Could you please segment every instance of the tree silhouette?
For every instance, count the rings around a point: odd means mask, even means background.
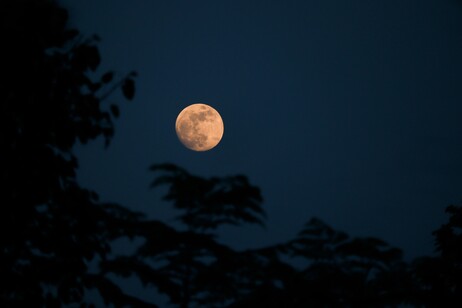
[[[425,305],[429,307],[454,307],[462,305],[462,207],[452,205],[445,210],[450,216],[449,222],[443,225],[433,233],[435,237],[435,244],[438,255],[434,257],[426,257],[415,259],[412,265],[412,270],[417,286],[417,292],[413,292],[415,304]]]
[[[310,220],[293,240],[267,247],[238,251],[220,242],[217,231],[222,225],[264,224],[265,218],[260,190],[243,175],[203,178],[172,164],[156,164],[149,169],[154,173],[153,188],[166,187],[165,199],[179,212],[177,218],[183,227],[175,228],[159,221],[149,219],[118,204],[100,202],[97,193],[80,186],[76,180],[78,162],[72,148],[78,142],[84,144],[99,137],[104,138],[107,147],[114,133],[114,119],[120,115],[117,104],[109,105],[106,99],[119,88],[127,101],[133,99],[135,93],[134,72],[116,79],[113,71],[103,73],[99,78],[93,78],[101,61],[97,46],[99,37],[84,38],[76,29],[67,28],[67,11],[51,0],[20,0],[0,3],[2,50],[0,59],[5,77],[0,85],[0,166],[2,206],[0,216],[0,307],[49,307],[70,306],[91,307],[86,294],[92,289],[98,292],[106,305],[118,307],[156,307],[142,299],[126,294],[120,286],[110,279],[111,275],[123,277],[137,276],[146,288],[153,288],[168,296],[172,304],[182,307],[394,307],[406,305],[430,307],[459,307],[462,303],[462,206],[448,206],[449,221],[434,232],[437,255],[404,262],[401,251],[374,237],[353,238],[316,218]],[[132,255],[116,255],[112,250],[113,241],[125,237],[142,239],[141,243]]]
[[[168,295],[172,303],[184,307],[220,307],[224,306],[241,307],[252,307],[259,305],[270,307],[343,306],[392,306],[409,302],[405,295],[412,289],[411,277],[407,269],[407,264],[402,259],[401,251],[376,238],[350,238],[346,233],[337,231],[318,219],[311,219],[295,239],[284,243],[254,250],[236,251],[220,243],[214,231],[223,224],[255,223],[263,224],[264,213],[261,207],[262,199],[258,188],[251,185],[244,176],[238,176],[207,179],[192,175],[185,170],[172,164],[152,165],[151,169],[157,175],[152,184],[154,188],[164,184],[168,187],[163,200],[171,201],[180,214],[176,218],[185,225],[184,231],[177,231],[158,222],[146,222],[146,229],[139,234],[146,239],[133,256],[116,258],[106,263],[115,273],[126,277],[130,274],[137,274],[146,285],[155,286],[159,291]],[[304,260],[304,265],[296,267],[291,260],[295,258]],[[130,265],[135,263],[139,266],[135,269]]]
[[[145,241],[131,258],[124,257],[106,262],[104,267],[112,269],[114,273],[124,276],[134,273],[146,284],[151,284],[169,296],[172,303],[185,307],[192,305],[205,306],[222,306],[233,299],[237,291],[233,281],[227,279],[225,269],[220,263],[237,257],[237,253],[230,248],[216,241],[215,230],[220,226],[226,224],[238,225],[242,223],[250,223],[263,224],[264,211],[261,207],[262,198],[258,188],[251,185],[244,175],[206,179],[192,175],[185,170],[172,164],[152,165],[151,170],[158,174],[151,186],[167,185],[168,189],[164,199],[173,202],[174,207],[182,213],[177,217],[185,226],[185,231],[177,231],[158,222],[152,221],[140,226],[139,235],[144,237]],[[137,264],[137,269],[133,268],[130,264]],[[121,271],[122,265],[126,270]]]
[[[88,76],[96,70],[101,60],[96,45],[98,37],[84,39],[77,30],[67,28],[67,11],[58,6],[54,1],[40,0],[24,0],[20,1],[4,1],[0,5],[2,48],[1,66],[5,77],[0,85],[1,101],[0,159],[2,203],[2,212],[0,216],[0,305],[4,307],[17,306],[53,306],[83,301],[85,286],[101,287],[103,278],[88,274],[88,263],[98,256],[103,258],[110,250],[109,239],[123,232],[123,228],[114,229],[110,227],[122,220],[132,221],[137,215],[116,205],[100,204],[96,193],[79,186],[76,180],[77,159],[73,153],[73,147],[76,142],[86,143],[100,136],[104,137],[107,145],[114,133],[113,118],[118,116],[117,105],[103,106],[104,98],[120,86],[126,98],[131,99],[134,94],[133,72],[116,82],[111,82],[115,73],[107,72],[95,81]]]
[[[151,166],[150,171],[163,173],[155,179],[151,185],[152,188],[162,185],[169,185],[167,194],[164,196],[164,200],[172,201],[175,208],[184,212],[177,218],[191,230],[202,232],[207,232],[213,230],[224,224],[238,225],[242,223],[252,223],[264,225],[263,220],[265,216],[263,209],[261,207],[262,197],[259,188],[251,185],[246,177],[242,175],[222,178],[216,178],[206,179],[189,174],[186,170],[172,164],[161,164]]]
[[[295,239],[285,243],[261,249],[245,252],[260,261],[249,271],[255,275],[257,267],[261,276],[253,279],[257,281],[247,295],[234,303],[232,307],[251,307],[262,304],[266,307],[300,307],[321,306],[325,307],[340,306],[390,306],[402,302],[400,286],[391,287],[404,276],[402,270],[405,265],[401,258],[401,252],[397,249],[391,247],[381,240],[373,238],[349,238],[347,233],[336,231],[320,220],[314,218],[309,221]],[[294,258],[298,260],[297,265],[292,261]]]

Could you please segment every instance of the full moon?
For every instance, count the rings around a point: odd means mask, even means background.
[[[177,136],[183,145],[188,148],[195,151],[206,151],[212,149],[221,141],[224,131],[224,125],[220,115],[213,107],[201,103],[197,103],[184,108],[177,117],[175,127]]]

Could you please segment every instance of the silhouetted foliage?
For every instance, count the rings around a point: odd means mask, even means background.
[[[230,224],[237,225],[243,223],[254,223],[263,225],[264,212],[261,207],[262,199],[259,188],[250,185],[247,178],[243,175],[221,178],[215,178],[206,179],[189,174],[186,170],[171,164],[151,165],[151,171],[164,173],[155,179],[151,185],[153,187],[165,184],[169,186],[168,193],[164,196],[164,200],[172,201],[175,208],[184,212],[177,218],[192,230],[212,230],[223,224]]]
[[[449,206],[446,211],[450,216],[449,222],[443,225],[434,232],[436,249],[439,254],[437,257],[428,257],[420,258],[414,261],[412,271],[418,287],[418,291],[415,295],[417,304],[423,304],[432,307],[444,307],[459,306],[462,302],[462,207],[458,206]]]
[[[168,189],[164,199],[173,202],[174,207],[182,212],[178,218],[186,227],[186,231],[177,231],[164,227],[161,233],[155,230],[142,234],[146,241],[140,246],[137,252],[132,258],[142,271],[136,272],[142,281],[146,281],[144,277],[146,272],[153,273],[150,282],[155,284],[159,291],[167,294],[172,302],[183,307],[196,304],[200,306],[209,305],[217,305],[222,306],[233,299],[237,290],[232,289],[236,287],[230,279],[225,279],[228,274],[221,264],[223,260],[237,258],[237,253],[230,248],[217,242],[213,230],[224,224],[231,224],[252,223],[263,224],[264,211],[261,207],[262,198],[258,188],[249,184],[247,178],[243,176],[235,176],[206,179],[189,174],[186,170],[171,164],[152,165],[151,170],[158,174],[151,186],[167,185]]]
[[[102,102],[107,93],[113,74],[105,73],[100,80],[94,80],[88,76],[97,69],[101,60],[96,44],[99,40],[96,36],[88,39],[83,38],[76,29],[67,28],[67,11],[58,6],[54,1],[40,0],[23,0],[19,1],[3,1],[0,6],[2,49],[1,65],[4,76],[0,85],[1,100],[0,163],[2,189],[2,211],[0,218],[0,307],[16,306],[29,307],[58,305],[84,302],[85,288],[95,287],[102,291],[108,287],[108,281],[102,276],[98,277],[88,272],[88,264],[97,257],[104,258],[111,250],[108,240],[126,233],[121,223],[138,219],[138,215],[119,206],[100,203],[95,192],[80,187],[76,181],[77,159],[73,153],[73,146],[77,141],[85,143],[102,135],[108,145],[114,131],[112,116]],[[134,95],[133,73],[121,79],[118,84],[130,84],[129,91],[123,90],[130,100]],[[132,302],[113,290],[108,301],[114,303]],[[117,107],[112,107],[112,114],[117,115]]]
[[[101,61],[97,45],[99,37],[84,38],[76,29],[66,28],[67,12],[51,0],[19,0],[0,3],[2,48],[1,63],[5,78],[0,85],[0,166],[2,202],[0,221],[0,307],[49,307],[70,306],[91,307],[87,294],[89,290],[97,290],[106,305],[118,307],[156,307],[152,303],[128,294],[110,278],[114,275],[124,278],[136,276],[146,288],[154,288],[169,298],[172,304],[183,307],[339,307],[393,307],[407,305],[430,307],[462,306],[462,207],[448,206],[449,221],[434,232],[437,256],[416,259],[409,264],[403,261],[401,251],[374,237],[353,238],[316,218],[310,219],[294,239],[267,247],[238,251],[220,242],[217,231],[223,225],[264,224],[265,218],[260,190],[243,175],[203,178],[172,164],[153,165],[150,169],[154,174],[153,189],[163,185],[166,191],[164,198],[180,213],[177,217],[184,227],[176,228],[159,221],[151,220],[118,204],[101,202],[95,192],[80,186],[75,179],[78,162],[72,149],[77,142],[84,144],[99,137],[108,145],[114,133],[113,120],[121,114],[117,104],[105,105],[106,98],[119,88],[125,99],[132,100],[135,94],[134,71],[119,79],[113,71],[104,72],[100,78],[93,79]],[[112,250],[114,241],[122,238],[141,239],[133,254],[117,255]]]

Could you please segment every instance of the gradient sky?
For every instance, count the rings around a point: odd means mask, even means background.
[[[315,215],[335,228],[357,236],[377,236],[404,250],[407,259],[433,252],[432,232],[445,221],[444,207],[462,201],[462,85],[462,2],[454,0],[318,1],[244,1],[64,0],[63,5],[70,10],[71,23],[88,35],[95,33],[101,36],[102,72],[110,68],[124,74],[132,70],[139,72],[135,102],[123,104],[114,139],[109,149],[104,150],[102,140],[78,149],[80,164],[79,178],[84,186],[95,189],[105,201],[114,201],[171,223],[175,214],[169,205],[160,202],[161,192],[147,189],[153,177],[147,169],[152,163],[174,162],[199,176],[247,175],[252,183],[261,188],[268,217],[267,227],[225,228],[222,232],[222,240],[238,248],[257,247],[287,240],[294,237],[308,219]],[[197,153],[184,148],[176,137],[174,127],[176,116],[185,106],[199,102],[209,104],[220,112],[225,123],[225,132],[221,143],[211,152]],[[123,101],[116,94],[110,100]]]

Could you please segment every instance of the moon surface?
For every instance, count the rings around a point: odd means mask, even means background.
[[[177,117],[175,127],[177,136],[183,145],[188,148],[195,151],[206,151],[212,149],[221,141],[224,131],[224,126],[223,121],[219,113],[215,109],[208,105],[200,103],[196,103],[184,108]]]

